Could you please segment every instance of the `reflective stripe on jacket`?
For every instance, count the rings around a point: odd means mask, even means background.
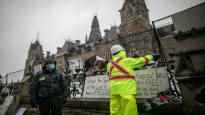
[[[118,68],[114,67],[113,66],[112,62],[108,64],[107,70],[109,75],[112,79],[109,82],[109,91],[110,95],[123,94],[136,94],[136,90],[137,86],[136,85],[136,81],[133,79],[125,79],[125,78],[123,79],[115,79],[115,77],[124,76],[128,77],[133,76],[135,76],[135,72],[134,69],[138,69],[142,68],[145,64],[149,64],[147,63],[152,60],[153,57],[150,55],[148,55],[144,57],[134,58],[128,58],[130,57],[123,58],[118,62],[116,63],[126,70],[129,74],[128,76]],[[118,57],[114,57],[112,61],[115,62],[120,58]]]
[[[124,69],[120,64],[117,64],[123,59],[121,58],[117,59],[116,61],[112,61],[111,64],[111,66],[109,72],[109,80],[124,80],[133,79],[134,81],[135,78],[132,74],[127,71],[125,67]],[[125,75],[113,76],[111,75],[112,71],[115,67],[119,72],[120,72],[124,74]]]

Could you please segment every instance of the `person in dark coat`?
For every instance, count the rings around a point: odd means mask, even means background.
[[[62,74],[58,73],[56,67],[56,62],[54,61],[46,61],[46,62],[43,67],[43,71],[42,72],[38,72],[33,76],[33,80],[32,80],[30,92],[31,94],[32,105],[35,107],[39,106],[39,110],[41,114],[42,115],[62,115],[63,104],[64,102],[65,97],[64,96],[65,91],[64,76],[63,78]]]

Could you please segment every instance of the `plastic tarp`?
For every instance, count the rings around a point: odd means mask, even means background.
[[[4,103],[1,105],[0,106],[0,115],[6,115],[6,113],[9,107],[12,103],[14,99],[14,97],[12,96],[7,96],[5,99]]]

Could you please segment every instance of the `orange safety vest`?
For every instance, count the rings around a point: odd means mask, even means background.
[[[135,77],[132,75],[124,68],[120,65],[119,66],[119,62],[123,59],[121,58],[117,59],[116,61],[112,61],[111,63],[111,67],[109,73],[109,80],[135,80]],[[124,74],[126,75],[114,76],[111,75],[112,71],[114,68],[118,69],[118,70]]]

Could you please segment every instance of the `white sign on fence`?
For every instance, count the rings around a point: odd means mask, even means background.
[[[136,71],[136,79],[138,88],[137,89],[137,97],[140,98],[149,98],[156,97],[159,92],[167,90],[169,87],[168,79],[168,75],[165,67],[161,68],[148,69]],[[86,78],[84,90],[84,95],[83,93],[84,98],[108,98],[108,76],[104,75],[100,75],[96,76],[91,76]]]
[[[95,76],[87,77],[85,83],[84,92],[83,96],[86,98],[108,98],[108,77],[105,75],[97,75],[99,76]]]
[[[150,69],[140,70],[136,72],[136,78],[138,87],[137,88],[137,97],[140,98],[149,98],[156,97],[158,93],[166,90],[169,88],[168,75],[166,68],[159,68],[155,69]]]

